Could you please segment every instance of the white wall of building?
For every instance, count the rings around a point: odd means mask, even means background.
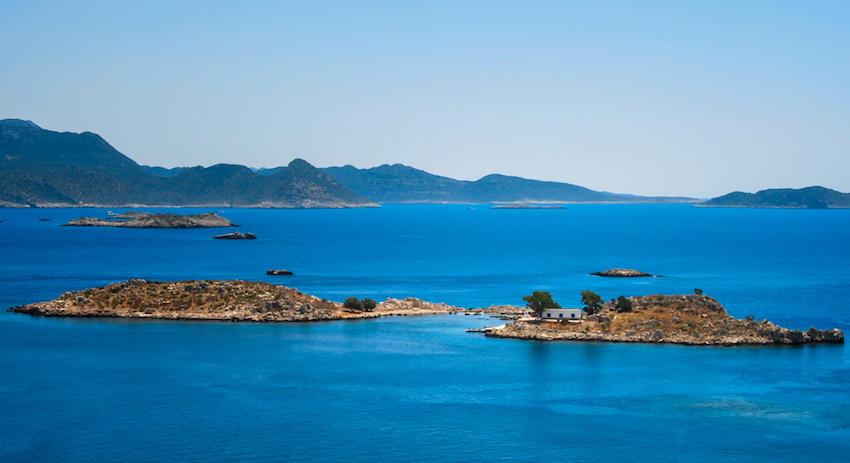
[[[582,309],[559,308],[561,309],[546,309],[543,313],[541,319],[546,320],[546,319],[563,320],[580,320],[582,316]]]

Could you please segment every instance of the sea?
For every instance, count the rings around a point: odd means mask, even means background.
[[[219,212],[258,240],[213,240],[230,229],[128,229],[60,226],[81,216],[106,217],[107,209],[0,210],[0,462],[358,462],[625,461],[752,462],[850,461],[850,352],[845,345],[715,347],[587,342],[538,342],[489,338],[464,330],[506,323],[484,315],[395,316],[371,320],[300,323],[270,323],[44,318],[6,312],[9,307],[58,298],[61,294],[136,278],[160,281],[233,279],[274,282],[338,302],[349,296],[378,299],[412,297],[464,307],[523,304],[522,298],[536,290],[548,291],[564,307],[580,307],[581,291],[592,290],[607,300],[623,295],[692,294],[696,288],[717,299],[733,317],[767,319],[791,329],[839,329],[850,335],[850,210],[727,209],[671,205],[568,205],[562,210],[510,210],[471,205],[385,205],[381,208],[328,210],[224,209]],[[598,277],[590,273],[619,267],[641,270],[659,277],[623,279]],[[190,214],[216,211],[202,208],[155,208],[142,211]],[[290,269],[294,276],[266,276],[270,269]]]

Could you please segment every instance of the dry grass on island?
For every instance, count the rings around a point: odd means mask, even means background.
[[[798,344],[819,342],[832,343],[844,343],[844,334],[838,329],[823,331],[813,328],[806,331],[782,328],[766,320],[756,321],[751,316],[743,320],[729,316],[725,308],[714,299],[700,293],[689,295],[654,295],[628,298],[630,310],[619,312],[615,301],[605,303],[599,313],[573,323],[539,321],[510,323],[499,329],[490,330],[487,335],[492,337],[547,341],[568,340],[622,342],[668,343],[694,345],[743,345]]]
[[[415,298],[399,299],[386,299],[370,311],[347,308],[341,303],[319,298],[284,286],[261,282],[204,280],[197,281],[158,282],[135,279],[98,288],[65,293],[56,300],[15,307],[9,311],[49,317],[105,317],[241,321],[260,322],[293,322],[374,318],[383,316],[458,313],[521,313],[523,308],[509,306],[473,309],[467,309],[440,303],[429,303]]]

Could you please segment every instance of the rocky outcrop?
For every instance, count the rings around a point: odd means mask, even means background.
[[[725,308],[713,298],[702,295],[681,295],[669,296],[659,295],[629,298],[633,308],[632,312],[617,313],[614,301],[605,304],[600,314],[591,316],[577,324],[569,324],[519,321],[505,325],[502,329],[489,331],[488,336],[495,337],[537,340],[565,340],[661,343],[722,346],[743,345],[796,345],[808,343],[844,343],[844,333],[838,329],[823,331],[811,327],[807,332],[780,327],[766,320],[760,322],[748,317],[744,321],[728,315]]]
[[[107,220],[89,217],[85,217],[67,222],[62,226],[99,226],[129,228],[176,228],[180,229],[197,228],[239,227],[227,219],[215,213],[209,213],[194,215],[162,214],[157,214],[134,212],[130,212],[111,218]]]
[[[378,304],[374,312],[380,312],[396,314],[413,314],[436,313],[453,313],[466,311],[466,309],[441,303],[431,303],[412,297],[402,300],[398,299],[388,298],[384,301]]]
[[[522,202],[514,202],[512,203],[492,206],[491,209],[566,209],[562,206],[556,205],[543,206],[535,205],[530,205],[526,203]]]
[[[233,232],[233,233],[224,234],[215,236],[213,239],[221,239],[238,240],[245,239],[250,240],[254,240],[258,238],[253,234],[248,232],[248,233]]]
[[[607,277],[653,277],[653,275],[636,270],[630,269],[617,268],[613,269],[610,269],[606,271],[592,273],[589,275],[593,275]]]
[[[286,270],[280,269],[282,270],[269,270],[265,273],[268,275],[279,276],[286,276],[293,275],[293,272]]]

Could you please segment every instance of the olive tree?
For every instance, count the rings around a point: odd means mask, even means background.
[[[532,295],[527,296],[522,299],[526,302],[527,307],[531,309],[538,317],[542,317],[544,311],[549,308],[558,308],[562,307],[558,303],[554,302],[550,293],[543,291],[534,291]]]
[[[621,313],[624,312],[631,312],[633,307],[632,301],[624,296],[619,296],[616,302],[615,307],[617,311]]]
[[[597,313],[601,310],[601,306],[604,300],[597,294],[588,290],[586,290],[581,293],[582,298],[582,302],[585,306],[585,312],[590,315]]]
[[[343,306],[349,309],[358,311],[363,310],[363,306],[361,302],[357,297],[352,296],[345,299]]]
[[[372,311],[377,307],[377,303],[375,300],[368,298],[364,298],[362,301],[363,309],[366,311]]]

